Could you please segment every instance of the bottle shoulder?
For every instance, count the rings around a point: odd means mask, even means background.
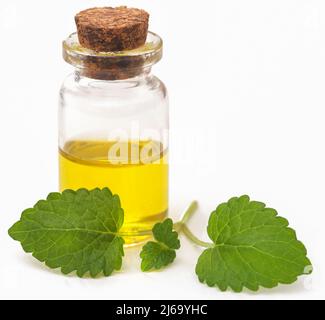
[[[125,97],[135,95],[146,93],[147,95],[160,94],[167,97],[167,90],[165,84],[157,77],[153,75],[142,77],[133,78],[125,80],[112,81],[91,79],[83,77],[79,77],[72,73],[65,78],[61,86],[61,94],[82,95],[95,95],[108,96],[106,97],[121,95]]]
[[[87,110],[104,109],[119,109],[123,106],[124,112],[133,112],[136,110],[149,110],[153,108],[168,106],[168,96],[166,86],[158,77],[151,75],[143,77],[129,79],[121,81],[94,80],[89,78],[79,77],[74,74],[70,74],[63,82],[60,92],[60,105],[64,107],[79,108],[77,109],[87,108]]]

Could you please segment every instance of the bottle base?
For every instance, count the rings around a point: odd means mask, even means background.
[[[125,242],[125,246],[128,247],[139,245],[143,243],[152,238],[152,229],[155,224],[161,222],[168,217],[168,209],[160,214],[152,216],[140,221],[129,223],[126,221],[124,225],[120,231],[123,236]]]

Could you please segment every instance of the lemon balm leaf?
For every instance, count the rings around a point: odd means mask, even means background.
[[[262,287],[271,288],[281,284],[289,284],[295,282],[300,275],[311,273],[312,267],[304,245],[297,239],[295,231],[290,228],[287,220],[279,216],[276,210],[266,207],[264,203],[250,200],[247,195],[237,198],[233,198],[217,207],[210,217],[207,230],[211,242],[200,241],[188,228],[186,222],[198,206],[193,202],[181,221],[174,225],[171,219],[156,224],[152,230],[155,241],[150,241],[144,246],[140,255],[142,260],[141,267],[142,271],[158,270],[172,263],[176,257],[176,250],[180,248],[178,233],[174,230],[182,231],[193,243],[206,248],[199,258],[196,267],[196,273],[200,281],[212,287],[219,287],[223,292],[229,288],[236,292],[240,292],[245,288],[255,291]],[[34,207],[23,211],[20,220],[9,229],[9,236],[20,242],[24,250],[51,268],[60,268],[65,275],[75,271],[80,278],[88,272],[92,278],[103,273],[106,277],[122,267],[123,249],[124,240],[120,231],[124,221],[124,214],[118,195],[113,195],[108,188],[91,190],[81,189],[77,191],[67,190],[62,193],[50,193],[46,200],[41,200]]]
[[[152,270],[158,270],[170,264],[175,260],[176,256],[176,251],[165,246],[160,243],[151,241],[144,246],[140,255],[141,259],[142,259],[141,268],[142,271],[145,272]]]
[[[101,273],[108,277],[113,271],[121,268],[124,253],[123,248],[124,241],[119,233],[124,221],[124,214],[118,195],[113,195],[108,188],[91,190],[81,189],[77,191],[67,190],[62,193],[50,193],[46,200],[41,200],[32,208],[25,210],[22,214],[20,220],[9,229],[9,235],[15,240],[20,242],[25,252],[32,253],[34,257],[51,268],[60,268],[63,274],[68,274],[74,271],[82,278],[88,271],[92,278]]]
[[[180,248],[180,242],[178,238],[178,233],[175,231],[173,231],[173,221],[170,219],[166,219],[165,221],[161,223],[157,223],[153,228],[153,235],[155,239],[157,241],[171,249],[175,249],[176,250]]]
[[[143,248],[140,254],[142,261],[141,266],[141,270],[145,272],[152,270],[158,270],[170,264],[175,260],[176,256],[176,250],[180,248],[180,242],[178,238],[178,233],[175,231],[173,231],[173,223],[171,219],[166,219],[164,222],[156,224],[153,229],[153,235],[156,241],[151,241],[146,244]]]
[[[295,231],[290,228],[287,220],[278,216],[277,211],[266,207],[264,203],[250,200],[248,196],[243,196],[238,198],[232,198],[226,203],[219,205],[215,211],[211,214],[208,225],[208,234],[213,243],[210,248],[206,249],[199,257],[196,268],[196,273],[200,281],[212,287],[216,286],[223,291],[229,288],[236,292],[242,291],[244,287],[254,291],[258,290],[260,286],[271,289],[279,284],[289,284],[295,282],[298,276],[312,272],[311,262],[307,257],[307,252],[303,244],[297,240]]]

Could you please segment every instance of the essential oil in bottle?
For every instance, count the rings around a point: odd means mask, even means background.
[[[119,195],[125,215],[125,220],[122,232],[127,234],[126,243],[134,242],[134,237],[144,230],[150,230],[154,223],[165,218],[167,214],[168,204],[168,173],[167,150],[163,150],[160,143],[151,141],[129,142],[85,141],[70,141],[59,151],[60,171],[60,190],[70,189],[89,188],[87,189],[109,187],[113,193]]]

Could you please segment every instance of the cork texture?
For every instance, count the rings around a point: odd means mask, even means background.
[[[107,52],[129,50],[137,48],[145,44],[148,32],[149,14],[145,11],[140,9],[130,8],[124,6],[115,8],[109,7],[97,8],[93,8],[82,11],[75,16],[79,41],[83,47],[99,52]]]

